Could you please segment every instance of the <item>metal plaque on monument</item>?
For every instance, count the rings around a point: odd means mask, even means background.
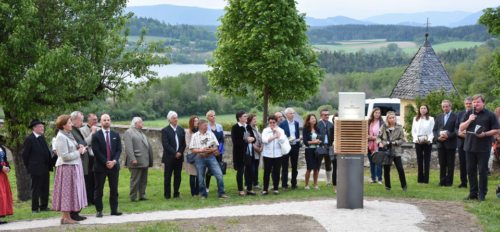
[[[334,135],[334,147],[337,160],[337,208],[352,209],[363,208],[363,199],[364,157],[367,150],[368,136],[368,129],[367,120],[365,120],[365,93],[359,92],[339,92],[339,117],[335,120]]]

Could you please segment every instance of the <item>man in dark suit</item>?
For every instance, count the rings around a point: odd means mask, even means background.
[[[173,197],[176,198],[180,197],[179,189],[181,182],[181,177],[182,165],[184,160],[183,153],[186,147],[185,136],[185,132],[183,128],[178,124],[178,116],[176,112],[170,111],[167,116],[168,122],[169,120],[169,125],[162,129],[161,133],[162,135],[162,142],[163,150],[162,163],[164,163],[164,196],[167,200],[171,198],[171,179],[173,173],[174,179],[174,193]]]
[[[332,147],[334,139],[334,127],[333,123],[328,120],[330,115],[328,109],[322,109],[320,112],[320,119],[322,119],[318,121],[319,138],[322,142],[322,145],[327,146],[328,151],[332,154],[325,156],[319,160],[320,164],[324,157],[325,162],[325,166],[327,182],[327,185],[331,185],[336,186],[337,172],[336,174],[337,166],[337,159],[333,156],[333,151]]]
[[[461,122],[463,122],[465,118],[465,114],[473,109],[472,104],[472,99],[471,97],[467,97],[464,101],[464,107],[465,107],[464,111],[459,112],[457,116],[457,121],[458,119],[457,126],[457,144],[459,156],[460,170],[460,178],[461,184],[457,187],[462,188],[467,188],[467,179],[466,158],[466,153],[464,149],[464,140],[466,135],[466,131],[459,131],[459,127]]]
[[[102,129],[94,134],[92,138],[92,147],[94,154],[94,167],[95,185],[94,202],[96,209],[96,217],[102,217],[103,203],[102,201],[104,185],[107,177],[109,182],[110,194],[109,199],[111,211],[111,215],[119,216],[123,214],[118,211],[118,189],[119,171],[120,167],[119,163],[122,150],[121,138],[117,132],[110,130],[111,120],[109,114],[103,114],[101,117],[101,123]]]
[[[42,211],[49,211],[48,205],[50,172],[55,162],[44,137],[44,123],[38,120],[32,120],[29,126],[32,130],[32,133],[26,137],[24,144],[24,149],[22,154],[24,163],[31,176],[32,208],[32,212],[35,213]]]
[[[290,142],[291,148],[290,152],[287,154],[282,156],[282,185],[283,189],[288,189],[288,173],[289,161],[292,167],[291,186],[292,190],[297,188],[298,162],[299,150],[301,146],[300,142],[301,138],[299,128],[299,123],[294,120],[294,116],[295,112],[292,108],[286,108],[285,113],[286,119],[282,121],[278,126],[283,129]]]
[[[453,182],[454,169],[455,163],[455,154],[457,145],[457,141],[456,124],[458,118],[456,114],[452,112],[452,107],[451,102],[447,100],[442,100],[441,106],[443,113],[437,116],[433,130],[434,137],[437,138],[438,157],[439,161],[440,169],[440,179],[439,186],[452,186]]]

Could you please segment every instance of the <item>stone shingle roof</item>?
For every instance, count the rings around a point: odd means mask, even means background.
[[[426,38],[424,43],[413,58],[390,95],[391,98],[398,98],[402,99],[413,100],[419,97],[424,97],[432,92],[441,90],[450,93],[457,93],[457,91],[447,72],[437,56],[430,43]]]

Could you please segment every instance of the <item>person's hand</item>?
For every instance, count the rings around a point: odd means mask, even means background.
[[[379,145],[380,148],[384,148],[385,144],[384,146],[384,143],[380,142]]]
[[[458,136],[462,138],[465,138],[466,133],[465,129],[464,131],[459,131]]]
[[[177,152],[175,156],[178,160],[182,155],[180,152]]]
[[[106,166],[108,169],[112,169],[116,163],[116,161],[112,160],[114,161],[108,161],[106,162]]]
[[[134,160],[130,163],[135,166],[136,165],[138,164],[138,161],[136,160]]]
[[[253,143],[251,142],[255,141],[255,138],[250,136],[248,137],[247,138],[247,142],[249,143]]]
[[[86,149],[85,146],[84,146],[80,144],[78,148],[79,153],[82,155],[85,153],[86,153]]]
[[[468,120],[470,121],[474,121],[476,119],[477,115],[473,114],[470,115]]]
[[[279,131],[277,129],[274,134],[275,138],[279,138],[281,135]]]
[[[9,167],[5,166],[3,166],[2,171],[5,173],[9,173],[10,169]]]
[[[97,129],[97,127],[96,126],[92,126],[91,128],[91,132],[92,134],[96,133]]]
[[[483,133],[477,134],[478,139],[479,138],[483,138],[488,136],[487,135],[485,132],[481,132]]]

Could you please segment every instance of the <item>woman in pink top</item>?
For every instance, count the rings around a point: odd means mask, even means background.
[[[377,183],[377,178],[379,184],[382,184],[382,165],[378,165],[373,163],[372,159],[375,152],[378,151],[377,140],[377,135],[378,137],[380,127],[384,124],[383,120],[381,118],[381,112],[380,108],[376,107],[372,110],[369,118],[368,125],[368,156],[370,164],[370,168],[372,183]]]

